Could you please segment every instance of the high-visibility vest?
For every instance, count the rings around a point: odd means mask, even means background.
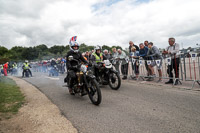
[[[96,59],[96,63],[103,61],[103,57],[102,53],[100,53],[100,57],[95,53],[92,54],[94,55]]]
[[[13,64],[13,68],[17,69],[17,64]]]
[[[23,66],[24,64],[24,69],[29,69],[30,67],[29,68],[29,63],[24,63]]]

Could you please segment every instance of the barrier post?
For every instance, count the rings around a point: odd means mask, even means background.
[[[197,82],[200,87],[200,78],[199,79],[198,81],[196,78],[196,73],[195,64],[195,60],[193,60],[194,72],[195,77],[194,81],[192,85],[192,89],[193,89],[196,82]],[[199,62],[199,58],[198,56],[198,60],[199,70],[199,74],[200,72],[200,67]],[[198,76],[200,77],[200,75]]]

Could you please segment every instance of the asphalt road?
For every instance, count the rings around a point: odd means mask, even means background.
[[[98,106],[93,105],[90,101],[88,96],[81,97],[79,96],[71,96],[68,92],[67,87],[62,87],[63,83],[64,76],[55,77],[51,78],[44,74],[33,73],[35,77],[29,78],[24,78],[26,80],[34,85],[46,95],[52,102],[58,106],[61,111],[72,123],[78,130],[79,132],[88,133],[131,133],[136,132],[147,133],[158,133],[179,132],[183,133],[185,132],[200,133],[200,92],[175,88],[172,88],[172,86],[150,85],[144,83],[138,82],[133,82],[123,81],[121,87],[118,91],[112,90],[107,86],[101,87],[102,93],[102,103]]]

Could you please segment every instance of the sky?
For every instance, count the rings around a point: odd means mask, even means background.
[[[0,45],[9,48],[9,49],[14,46],[35,46],[41,44],[45,44],[49,47],[56,45],[68,45],[69,41],[72,36],[77,36],[77,41],[79,44],[84,43],[88,45],[101,45],[115,46],[117,45],[125,48],[129,46],[129,41],[133,41],[137,45],[147,40],[153,42],[156,47],[165,48],[168,46],[168,37],[175,37],[176,42],[180,44],[181,48],[195,47],[197,43],[200,44],[200,0],[123,0],[0,0]]]

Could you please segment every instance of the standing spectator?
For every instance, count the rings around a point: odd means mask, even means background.
[[[117,73],[120,74],[119,67],[119,61],[115,59],[119,58],[118,57],[118,53],[116,49],[117,48],[112,48],[112,53],[113,51],[112,56],[113,58],[116,62],[116,64],[114,64],[115,69],[119,72]]]
[[[149,49],[147,54],[147,58],[148,56],[150,60],[151,58],[151,64],[149,65],[148,66],[152,73],[152,78],[151,76],[148,80],[150,81],[154,79],[155,75],[154,68],[152,68],[156,65],[158,70],[159,76],[159,80],[156,82],[161,82],[162,80],[162,70],[161,72],[162,64],[162,58],[161,54],[159,50],[155,45],[154,47],[152,42],[150,42],[149,44],[148,42],[148,47]],[[157,65],[155,60],[160,60],[160,64],[159,66]]]
[[[125,59],[126,57],[126,56],[125,52],[120,49],[118,49],[118,59],[120,59],[122,61],[121,66],[121,71],[123,75],[123,78],[121,79],[125,79],[123,80],[127,79],[128,71],[128,64]]]
[[[106,48],[103,52],[103,54],[109,61],[110,57],[110,54],[109,54],[107,49]]]
[[[3,67],[4,75],[5,76],[7,76],[8,64],[10,63],[6,62],[8,63],[5,63]]]
[[[143,58],[145,61],[145,67],[147,71],[147,76],[152,75],[150,70],[149,69],[147,63],[147,59],[149,59],[145,56],[147,56],[148,49],[149,48],[143,45],[145,44],[141,43],[140,42],[139,48],[140,46],[139,55],[139,56]]]
[[[147,48],[148,46],[148,41],[146,41],[148,40],[144,41],[144,44]]]
[[[131,41],[129,41],[129,54],[131,52],[131,48],[134,47],[136,48],[136,51],[139,51],[139,47],[136,45]]]
[[[166,50],[163,51],[163,54],[167,54],[169,58],[170,56],[171,58],[171,65],[168,65],[168,69],[167,71],[169,75],[169,79],[170,78],[168,82],[165,82],[165,84],[173,84],[173,75],[172,70],[174,69],[175,74],[175,78],[179,79],[177,78],[179,78],[179,65],[180,59],[178,54],[179,50],[179,44],[177,43],[175,43],[175,38],[171,37],[170,39],[169,37],[168,43],[169,41],[169,45],[166,49]],[[175,85],[179,84],[178,83],[178,81],[177,79],[174,84]]]
[[[138,60],[139,52],[138,50],[137,52],[135,47],[132,47],[130,55],[130,58],[138,59],[137,60],[136,59],[134,63],[135,64],[131,63],[132,65],[132,69],[134,72],[136,76],[135,79],[138,79],[139,71],[139,65]]]
[[[90,56],[88,51],[86,51],[85,54],[85,56],[89,62],[89,60]]]

